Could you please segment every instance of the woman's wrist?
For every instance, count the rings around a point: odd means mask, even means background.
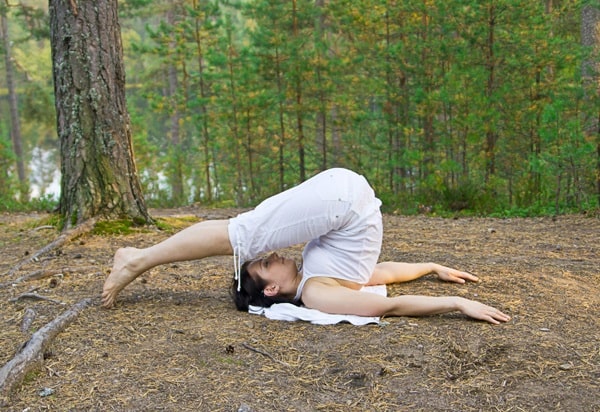
[[[442,266],[438,264],[433,262],[428,262],[427,265],[430,274],[431,273],[439,273],[439,271],[441,267]]]
[[[467,301],[467,299],[458,296],[454,296],[452,297],[454,308],[454,310],[461,312],[463,312],[465,304]]]

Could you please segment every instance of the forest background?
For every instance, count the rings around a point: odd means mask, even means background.
[[[588,211],[600,207],[600,108],[596,77],[595,26],[588,27],[585,10],[598,14],[596,3],[569,0],[409,1],[354,0],[274,1],[127,0],[119,2],[127,82],[127,96],[137,165],[146,201],[151,208],[191,204],[247,207],[328,167],[343,166],[365,174],[384,203],[384,211],[407,214],[416,212],[531,215]],[[54,102],[47,2],[42,0],[1,1],[3,75],[0,81],[0,207],[8,211],[28,207],[52,207],[57,201],[59,155]]]

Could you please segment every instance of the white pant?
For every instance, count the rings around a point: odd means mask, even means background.
[[[381,202],[376,197],[364,177],[345,169],[330,169],[319,174],[297,186],[265,200],[253,210],[239,215],[230,220],[228,229],[231,243],[236,254],[244,261],[254,258],[263,253],[298,244],[308,242],[303,253],[303,273],[304,277],[324,276],[351,280],[363,284],[368,281],[372,273],[380,252],[382,237],[382,223],[379,209]]]

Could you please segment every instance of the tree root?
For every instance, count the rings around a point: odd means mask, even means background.
[[[7,272],[8,276],[12,276],[25,265],[31,262],[38,260],[40,256],[49,252],[61,246],[76,237],[91,230],[96,223],[96,219],[88,219],[88,220],[71,229],[64,232],[60,235],[54,241],[40,249],[32,255],[22,260],[14,266]]]
[[[73,321],[85,308],[91,304],[92,299],[87,298],[78,302],[66,311],[50,322],[33,334],[29,340],[25,342],[12,359],[3,366],[0,370],[0,407],[4,403],[5,399],[13,388],[22,381],[26,374],[40,367],[43,361],[44,351],[51,343],[53,339]]]

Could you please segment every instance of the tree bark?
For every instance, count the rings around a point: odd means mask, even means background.
[[[139,225],[152,222],[146,208],[134,161],[129,117],[125,99],[125,73],[123,63],[123,55],[117,11],[117,0],[98,2],[79,0],[50,0],[51,40],[57,126],[60,143],[62,178],[61,183],[60,211],[65,219],[65,230],[93,217],[129,218]]]

